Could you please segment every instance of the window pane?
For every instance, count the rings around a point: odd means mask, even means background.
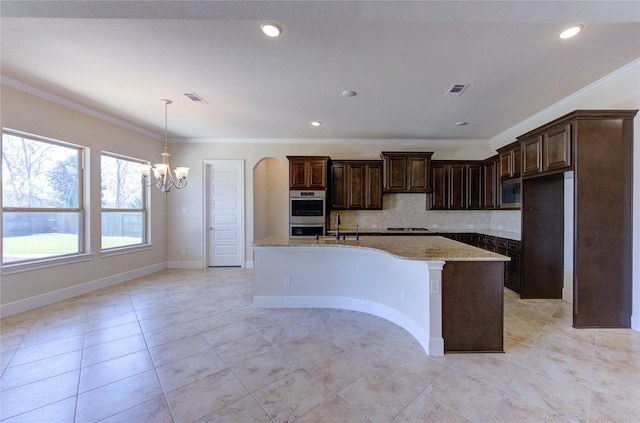
[[[79,253],[81,212],[41,212],[37,213],[27,212],[4,212],[3,214],[3,263],[9,263],[19,261],[37,259],[62,255]]]
[[[102,212],[102,244],[101,248],[106,249],[141,244],[143,243],[144,225],[144,212]]]
[[[3,134],[2,150],[3,158],[2,165],[3,207],[28,208],[79,208],[79,149],[30,139],[11,134]]]
[[[137,167],[141,163],[106,155],[102,155],[101,160],[101,187],[102,207],[114,209],[142,209],[143,197],[143,188],[142,179]]]

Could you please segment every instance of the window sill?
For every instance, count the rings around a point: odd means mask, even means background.
[[[136,252],[143,251],[152,250],[152,244],[145,244],[143,245],[128,246],[104,250],[100,251],[100,257],[104,258],[109,257]]]
[[[83,253],[75,255],[37,260],[24,263],[6,264],[2,266],[2,275],[9,275],[24,272],[49,268],[51,267],[89,261],[93,259],[94,255],[89,253]]]

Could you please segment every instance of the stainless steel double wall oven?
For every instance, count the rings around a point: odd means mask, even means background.
[[[290,204],[289,208],[290,212],[289,220],[290,226],[290,236],[303,236],[324,235],[326,222],[326,192],[318,190],[292,190],[290,193]]]

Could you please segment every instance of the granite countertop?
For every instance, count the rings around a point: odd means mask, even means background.
[[[489,229],[477,229],[471,228],[469,229],[432,229],[421,231],[417,230],[407,231],[396,231],[384,229],[359,229],[358,233],[365,236],[376,235],[385,236],[396,235],[400,236],[415,235],[437,235],[444,234],[473,233],[480,234],[520,241],[521,239],[521,234],[517,232]],[[348,236],[355,235],[356,229],[341,228],[340,233]],[[329,235],[336,233],[329,229],[328,234]]]
[[[433,261],[510,261],[509,257],[455,241],[439,236],[399,236],[388,235],[384,236],[369,236],[361,237],[357,242],[354,238],[336,241],[334,237],[321,237],[317,240],[312,237],[291,238],[287,237],[270,237],[255,241],[252,245],[256,247],[299,247],[358,248],[383,251],[402,259]]]

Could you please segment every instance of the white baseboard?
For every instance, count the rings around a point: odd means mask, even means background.
[[[636,313],[631,316],[631,329],[635,331],[640,332],[640,313]]]
[[[98,289],[109,287],[132,279],[160,271],[166,268],[165,262],[154,265],[87,282],[77,285],[9,303],[0,305],[0,317],[4,317],[33,309],[94,291]]]
[[[204,268],[203,263],[200,261],[168,261],[167,264],[167,268],[178,269],[200,269]]]
[[[563,288],[562,293],[562,299],[572,304],[573,302],[573,290],[568,290],[570,289]]]
[[[428,355],[444,355],[444,342],[442,338],[438,338],[430,339],[418,323],[404,314],[394,309],[382,304],[365,300],[343,297],[315,296],[254,296],[253,307],[258,308],[330,308],[343,309],[367,313],[383,318],[401,327],[411,334],[420,344]]]

